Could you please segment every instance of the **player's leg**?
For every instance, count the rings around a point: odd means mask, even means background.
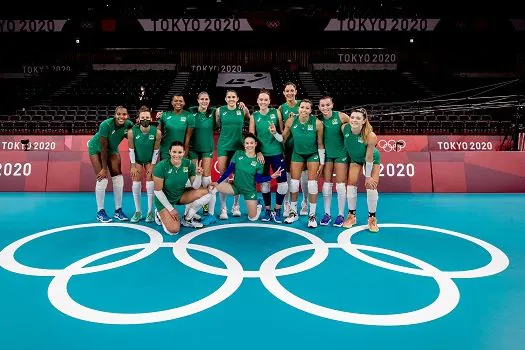
[[[153,170],[154,166],[154,165],[150,163],[145,165],[146,177],[146,187],[147,195],[148,211],[147,216],[145,220],[145,222],[149,223],[154,221],[154,212],[153,208],[154,192]]]
[[[161,224],[165,232],[170,235],[176,235],[180,230],[180,218],[177,216],[175,219],[166,208],[159,209],[158,205],[157,207],[157,215],[160,220],[160,224]],[[158,204],[157,201],[156,204]]]
[[[250,196],[244,196],[247,209],[248,213],[248,219],[251,221],[256,221],[258,220],[262,210],[262,204],[260,204],[258,200],[246,200],[247,197],[249,198],[253,196],[251,194]],[[254,196],[257,196],[256,192]]]
[[[240,194],[235,194],[237,195],[234,195],[232,207],[231,212],[234,217],[240,217],[241,215],[240,206],[239,204]],[[236,151],[231,151],[229,152],[228,153],[228,165],[235,152]]]
[[[134,201],[135,206],[135,210],[134,214],[130,220],[130,222],[134,223],[138,222],[142,219],[141,202],[141,187],[142,171],[143,165],[138,163],[133,163],[130,170],[134,170],[131,172],[132,184],[132,193]]]
[[[292,156],[292,160],[290,168],[292,178],[290,182],[290,211],[288,216],[284,222],[289,224],[294,222],[298,220],[297,202],[299,189],[300,180],[304,165],[305,159],[301,156],[294,153]]]
[[[288,191],[287,174],[286,172],[282,172],[280,177],[277,178],[277,184],[276,203],[274,211],[273,218],[274,222],[278,223],[282,223],[282,218],[281,211],[283,203],[285,196]],[[285,165],[283,156],[276,156],[272,164],[272,171],[276,171],[278,168],[285,169],[286,165]]]
[[[95,192],[96,196],[97,210],[97,220],[105,223],[113,221],[107,214],[104,208],[105,194],[108,183],[107,176],[102,179],[96,181]],[[102,169],[102,165],[101,160],[100,153],[96,153],[94,154],[90,154],[90,160],[96,175],[98,175]]]
[[[218,170],[221,175],[225,172],[228,166],[228,152],[218,149],[218,156],[217,160],[218,164]],[[228,219],[228,217],[226,205],[226,195],[223,193],[219,191],[219,196],[221,209],[220,214],[220,219],[224,220]]]
[[[271,187],[270,189],[271,182],[269,181],[260,184],[260,188],[262,195],[265,207],[265,209],[261,219],[264,222],[268,222],[272,219],[271,202]],[[271,175],[270,174],[271,161],[272,157],[264,157],[265,161],[263,168],[263,176]],[[274,171],[276,169],[271,169]]]
[[[205,189],[208,185],[212,183],[212,177],[211,177],[213,161],[213,151],[208,153],[202,153],[201,155],[203,171],[202,184]],[[215,191],[211,196],[209,202],[203,206],[203,214],[207,216],[203,220],[203,224],[207,225],[212,224],[216,222],[215,212],[216,194]]]
[[[322,191],[324,203],[324,215],[320,222],[320,226],[326,226],[330,224],[331,220],[331,211],[332,191],[333,183],[332,183],[334,167],[334,163],[335,159],[331,158],[327,158],[324,166],[323,173],[324,182],[323,184]]]
[[[377,187],[379,183],[380,165],[380,159],[379,152],[376,150],[374,153],[374,158],[373,165],[371,173],[371,177],[375,180],[376,186],[373,188],[365,184],[366,189],[367,193],[367,202],[369,214],[368,221],[368,227],[371,232],[378,232],[379,230],[376,214],[378,199],[378,194]]]
[[[306,169],[302,171],[301,178],[300,177],[301,185],[301,190],[303,194],[303,197],[301,205],[300,215],[304,216],[308,215],[308,201],[309,197],[308,184],[309,179],[308,175],[308,171]]]
[[[234,195],[238,194],[236,191],[235,187],[231,184],[227,182],[223,182],[216,187],[217,192],[218,192],[222,202],[222,197],[226,198],[226,196],[230,195]],[[221,208],[221,214],[219,218],[219,219],[223,220],[227,220],[228,218],[226,207]],[[225,203],[225,198],[224,201]],[[222,214],[224,213],[225,215]],[[221,204],[222,207],[222,203]]]
[[[351,162],[348,169],[347,184],[347,192],[348,214],[347,218],[343,224],[343,227],[347,228],[351,228],[356,222],[356,210],[357,192],[357,188],[359,175],[362,170],[362,164],[355,163]]]
[[[309,201],[310,203],[309,208],[309,212],[308,227],[314,228],[317,227],[316,210],[318,194],[318,177],[317,173],[319,170],[320,165],[319,160],[317,153],[314,155],[309,157],[307,164],[308,180],[307,189],[308,187]]]
[[[292,177],[291,176],[291,165],[292,149],[288,147],[287,147],[285,151],[284,157],[284,161],[286,168],[287,182],[287,186],[288,190],[285,196],[284,201],[284,208],[283,215],[286,219],[289,215],[290,205],[290,187],[291,189],[290,182]]]
[[[129,219],[124,213],[122,209],[122,201],[124,182],[121,169],[121,159],[120,154],[117,153],[109,155],[108,160],[108,166],[112,180],[113,189],[115,205],[115,212],[114,217],[120,221],[128,221]]]
[[[336,185],[338,208],[338,215],[335,220],[333,226],[337,227],[341,227],[343,225],[344,221],[345,202],[347,197],[347,188],[346,184],[347,180],[348,166],[347,162],[348,158],[347,156],[340,158],[336,159],[334,166],[336,178]]]
[[[209,193],[207,188],[201,188],[196,190],[194,189],[189,189],[184,192],[181,197],[180,204],[187,205],[187,211],[181,221],[183,226],[198,228],[203,227],[203,224],[195,220],[194,216],[202,207],[204,205],[208,203],[212,195]]]

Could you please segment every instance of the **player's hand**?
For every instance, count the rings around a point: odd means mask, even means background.
[[[200,160],[199,161],[197,165],[196,171],[197,175],[202,175],[203,173],[202,163],[202,159]]]
[[[169,213],[175,221],[179,221],[179,215],[176,209],[173,209],[173,210],[169,212]]]
[[[154,165],[150,163],[146,165],[146,176],[149,177],[153,174],[152,173]]]
[[[246,106],[245,105],[243,102],[239,102],[238,107],[242,110],[244,110]]]
[[[282,170],[280,166],[271,176],[272,179],[275,179],[281,176],[281,174],[284,170],[283,168]]]
[[[159,120],[162,115],[164,112],[157,112],[155,119],[155,120]]]
[[[292,111],[289,115],[289,118],[294,118],[295,115]]]
[[[322,173],[323,174],[324,165],[320,165],[318,171],[317,170],[317,174],[319,177]]]
[[[270,122],[269,129],[269,130],[272,135],[276,133],[276,128],[274,123],[272,122]]]
[[[133,180],[137,179],[139,174],[139,170],[136,166],[132,164],[130,170],[130,175],[132,180]]]
[[[257,155],[257,159],[259,163],[264,164],[265,164],[265,160],[263,154],[260,152],[258,152]]]
[[[370,189],[374,190],[377,189],[377,182],[374,178],[370,177],[366,177],[365,180],[365,187],[366,189]]]
[[[104,168],[102,168],[97,175],[97,181],[101,181],[102,179],[106,178],[106,169]]]

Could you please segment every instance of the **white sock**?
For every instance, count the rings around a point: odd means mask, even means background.
[[[211,196],[210,200],[208,204],[208,208],[210,216],[211,215],[215,215],[215,209],[216,197],[216,193],[212,193]],[[207,188],[208,186],[211,182],[211,176],[207,176],[209,177],[203,177],[202,180],[202,184],[204,188]]]
[[[369,213],[375,213],[377,209],[378,197],[378,192],[377,190],[373,190],[367,189],[367,199],[368,209]]]
[[[122,208],[122,200],[123,192],[124,180],[122,175],[118,175],[113,177],[112,178],[113,189],[115,205],[115,210]]]
[[[185,212],[185,219],[189,221],[190,220],[192,219],[197,212],[199,210],[203,207],[202,206],[209,202],[210,198],[211,198],[211,194],[207,194],[202,197],[196,200],[192,203],[186,206],[188,209],[186,214]]]
[[[290,203],[290,191],[291,183],[290,185],[291,177],[291,173],[287,172],[287,178],[288,190],[286,194],[285,195],[283,204],[286,203]]]
[[[356,186],[348,185],[347,188],[347,197],[348,209],[351,210],[356,210],[357,192],[357,188]]]
[[[303,199],[302,203],[308,203],[309,196],[308,185],[308,171],[303,169],[300,180],[301,182],[301,187],[303,194]]]
[[[345,201],[347,196],[346,191],[346,187],[345,183],[337,183],[336,186],[337,195],[338,203],[338,215],[344,216],[345,205]]]
[[[297,208],[297,201],[294,202],[293,200],[291,203],[290,201],[290,211],[292,211],[296,213],[296,214],[298,213]]]
[[[135,207],[135,211],[137,212],[141,212],[141,182],[139,181],[133,181],[132,186],[132,190]]]
[[[332,186],[333,186],[331,182],[324,182],[323,184],[322,191],[324,202],[324,208],[325,214],[331,215],[331,210],[332,190]]]
[[[262,211],[262,206],[257,205],[259,206],[257,206],[256,216],[254,217],[253,218],[248,216],[248,219],[251,221],[257,221],[259,218]]]
[[[105,193],[108,184],[108,180],[109,179],[105,178],[100,181],[98,181],[97,180],[95,189],[96,195],[97,208],[97,212],[103,209],[104,209]]]
[[[312,216],[316,215],[316,208],[317,204],[315,203],[310,203],[309,211],[309,215]]]
[[[148,202],[148,213],[152,212],[153,210],[154,189],[154,182],[152,181],[146,181],[146,186]]]

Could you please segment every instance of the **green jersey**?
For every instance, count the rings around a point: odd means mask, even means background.
[[[311,115],[304,124],[300,122],[299,117],[300,116],[296,116],[291,126],[291,133],[294,139],[294,152],[298,154],[305,155],[309,155],[318,152],[317,135],[316,123],[317,119],[316,117]]]
[[[219,108],[221,129],[218,141],[218,148],[225,151],[235,151],[243,148],[243,130],[245,114],[243,110],[236,108],[233,110],[229,110],[227,106],[223,106]]]
[[[254,112],[253,117],[254,119],[256,135],[260,142],[261,150],[264,156],[270,156],[281,155],[283,152],[282,144],[278,141],[274,137],[269,130],[270,124],[274,124],[278,131],[279,127],[277,110],[271,107],[265,116],[259,111]]]
[[[183,111],[179,114],[172,112],[164,112],[158,122],[158,124],[161,128],[162,134],[161,146],[160,148],[163,159],[169,158],[169,146],[175,141],[181,141],[184,145],[187,129],[195,127],[195,118],[189,111]]]
[[[235,152],[234,156],[232,158],[231,162],[235,163],[235,167],[233,185],[238,189],[240,193],[245,193],[256,192],[256,187],[255,174],[263,174],[264,165],[258,162],[256,156],[252,157],[248,157],[244,151],[239,150]]]
[[[347,152],[351,159],[352,163],[364,164],[366,160],[365,159],[366,157],[367,145],[362,138],[360,134],[352,134],[351,127],[348,123],[343,130],[344,142],[345,147]],[[373,164],[380,164],[380,154],[376,147],[374,148],[373,157]]]
[[[343,135],[341,131],[341,127],[342,123],[339,116],[339,112],[333,110],[331,117],[327,118],[323,116],[323,124],[324,128],[323,135],[324,144],[326,151],[326,157],[335,159],[336,158],[344,157],[346,154]]]
[[[101,149],[100,144],[100,136],[108,138],[108,144],[107,149],[109,154],[118,153],[118,148],[123,139],[127,137],[127,132],[134,124],[130,120],[126,120],[122,126],[118,127],[116,126],[114,118],[108,118],[100,124],[98,132],[92,137],[88,143],[88,150],[90,155],[100,153]]]
[[[135,157],[136,163],[140,164],[144,164],[151,163],[152,159],[152,155],[156,138],[157,128],[152,125],[149,126],[149,130],[146,134],[141,131],[140,125],[135,125],[132,129],[134,147]]]
[[[191,160],[184,158],[178,167],[172,164],[171,159],[165,159],[161,161],[155,166],[153,175],[164,180],[163,187],[163,191],[168,200],[171,204],[176,204],[186,189],[186,184],[190,178],[196,175],[196,166]]]
[[[195,124],[194,129],[190,143],[190,149],[191,151],[204,153],[213,152],[214,148],[214,142],[213,133],[216,126],[215,119],[215,108],[210,108],[205,112],[199,112],[198,105],[189,109],[193,115],[195,120]]]
[[[284,124],[288,120],[290,113],[294,113],[294,115],[298,115],[299,113],[299,108],[301,101],[302,100],[296,100],[296,104],[292,107],[287,104],[289,103],[286,102],[280,106],[282,118]],[[290,135],[287,140],[285,144],[286,148],[289,149],[293,149],[293,137]]]

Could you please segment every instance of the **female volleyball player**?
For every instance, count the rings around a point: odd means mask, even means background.
[[[115,205],[115,210],[114,217],[120,221],[126,221],[130,219],[122,211],[122,200],[124,181],[121,169],[121,158],[118,149],[119,145],[126,136],[128,130],[134,125],[128,118],[128,112],[126,108],[122,106],[118,106],[115,110],[115,116],[104,121],[100,124],[98,132],[88,141],[88,152],[97,180],[95,189],[97,206],[97,220],[107,223],[113,221],[106,213],[104,207],[105,193],[108,183],[106,168],[108,166],[112,181]]]
[[[333,103],[331,97],[327,96],[320,99],[319,104],[319,109],[322,113],[321,117],[324,127],[324,143],[326,151],[326,161],[324,169],[324,183],[322,188],[322,192],[324,201],[324,209],[325,213],[319,224],[325,226],[329,225],[331,221],[332,182],[334,171],[335,171],[338,208],[338,215],[335,220],[333,226],[340,227],[343,225],[345,208],[346,192],[346,184],[349,159],[344,144],[344,140],[341,128],[342,124],[349,123],[350,120],[347,114],[337,111],[333,111]]]
[[[281,105],[278,109],[282,116],[283,122],[285,124],[291,114],[297,117],[301,100],[296,100],[297,90],[296,85],[291,82],[287,82],[284,87],[283,94],[285,96],[286,102]],[[291,158],[293,151],[293,138],[291,134],[286,142],[284,147],[285,161],[287,174],[288,192],[285,197],[284,204],[284,216],[288,218],[290,206],[290,182],[291,178],[290,171]],[[307,187],[308,179],[308,175],[306,169],[301,176],[301,189],[303,193],[303,198],[301,206],[300,215],[308,215],[308,185]]]
[[[175,140],[183,143],[186,150],[189,150],[189,146],[195,124],[195,119],[192,113],[184,110],[185,102],[182,94],[175,94],[172,98],[171,103],[174,111],[167,112],[163,112],[158,119],[158,128],[162,134],[161,147],[160,145],[161,155],[161,159],[169,159],[169,147]]]
[[[189,158],[197,164],[200,160],[202,163],[203,173],[202,184],[206,189],[211,182],[211,175],[214,146],[214,131],[216,127],[215,112],[215,108],[210,106],[210,100],[208,92],[200,92],[197,97],[198,106],[190,107],[189,110],[193,115],[195,119],[195,126],[190,143]],[[212,215],[205,217],[203,223],[208,224],[216,223],[215,212],[215,206],[216,196],[212,195],[210,202],[203,207],[203,214],[207,216],[208,212]]]
[[[362,170],[363,165],[365,165],[365,185],[367,193],[367,201],[369,214],[368,221],[368,227],[371,232],[378,232],[379,230],[377,222],[376,213],[378,198],[377,186],[379,181],[380,167],[380,153],[376,148],[377,138],[369,121],[367,112],[363,107],[352,111],[349,124],[345,124],[341,127],[343,134],[345,147],[351,160],[350,166],[348,171],[347,202],[348,200],[349,214],[342,227],[348,228],[352,227],[356,222],[356,208],[358,177]]]
[[[237,105],[239,98],[235,90],[227,90],[225,100],[227,104],[217,109],[215,114],[216,120],[216,124],[221,127],[217,147],[218,169],[221,174],[225,172],[228,164],[237,150],[243,150],[243,128],[245,121],[249,121],[250,114],[247,108],[243,105]],[[228,219],[226,204],[226,199],[225,195],[220,193],[221,208],[220,219]],[[236,194],[232,208],[232,216],[241,216],[239,202],[239,196]]]
[[[285,169],[282,141],[282,136],[277,133],[277,130],[283,130],[283,123],[281,115],[279,111],[273,108],[269,108],[270,100],[270,92],[264,89],[259,92],[257,102],[259,106],[259,110],[255,112],[250,119],[249,131],[257,136],[260,141],[259,145],[264,158],[264,168],[263,175],[268,176],[271,168],[274,172],[278,169]],[[277,186],[276,203],[274,211],[271,210],[271,198],[270,181],[261,183],[261,192],[264,200],[265,210],[262,220],[267,222],[273,219],[277,223],[282,223],[282,219],[281,208],[283,203],[284,197],[288,191],[288,186],[286,173],[284,170],[281,175],[277,179]]]
[[[138,123],[131,128],[128,132],[129,155],[131,165],[130,170],[131,178],[133,182],[132,189],[135,207],[135,212],[130,221],[133,223],[139,222],[142,218],[141,201],[141,188],[142,170],[145,170],[147,196],[148,202],[148,210],[145,222],[154,222],[153,201],[154,195],[153,168],[158,159],[161,137],[161,132],[154,126],[150,125],[152,120],[151,112],[148,107],[142,106],[139,110]]]
[[[243,195],[248,211],[248,220],[253,221],[258,220],[262,209],[262,205],[258,204],[258,194],[256,190],[256,183],[265,183],[281,176],[284,171],[282,168],[277,169],[271,176],[263,176],[264,166],[257,159],[256,149],[259,143],[255,135],[249,133],[244,140],[244,150],[236,151],[228,167],[218,180],[217,182],[212,184],[211,189],[216,189],[221,195]],[[235,174],[233,183],[223,182],[233,173]]]
[[[178,233],[180,229],[180,224],[190,227],[201,227],[204,225],[196,221],[194,216],[199,209],[210,200],[211,196],[206,188],[201,188],[202,178],[202,169],[200,165],[196,166],[195,163],[184,157],[185,155],[185,149],[183,143],[179,141],[174,141],[169,149],[170,158],[161,161],[154,167],[154,186],[156,213],[156,220],[157,224],[162,225],[165,232],[171,235]],[[180,221],[178,211],[172,206],[177,205],[187,205],[187,212]],[[189,180],[191,188],[185,187]]]
[[[305,99],[300,102],[299,115],[287,120],[282,136],[285,142],[291,134],[294,140],[293,152],[291,162],[291,174],[292,178],[290,182],[291,204],[290,212],[289,216],[285,219],[285,223],[292,223],[298,220],[297,207],[297,200],[299,188],[299,180],[305,164],[308,172],[308,189],[310,204],[308,227],[317,227],[316,212],[316,208],[318,189],[318,176],[322,173],[325,160],[325,152],[323,138],[323,123],[314,116],[311,115],[312,109],[312,101]]]

